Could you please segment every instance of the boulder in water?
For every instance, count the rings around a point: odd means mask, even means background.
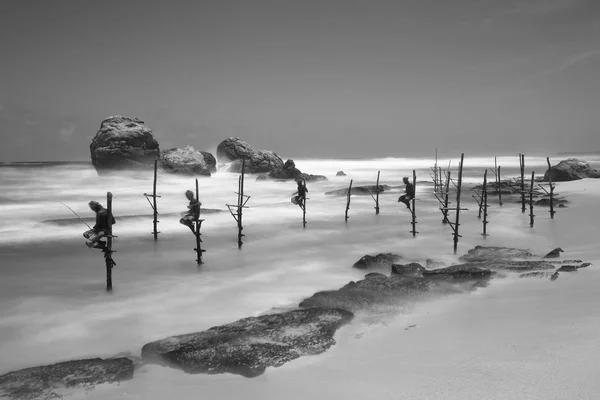
[[[92,163],[96,169],[100,173],[112,170],[141,169],[152,169],[154,165],[154,160],[159,157],[159,145],[152,135],[152,130],[145,125],[140,119],[116,115],[102,121],[101,126],[90,144],[90,148]]]
[[[587,178],[600,178],[600,171],[591,168],[588,162],[574,158],[570,158],[561,161],[556,165],[547,170],[544,175],[543,181],[547,182],[551,178],[552,182],[577,180]]]
[[[197,175],[210,176],[211,174],[203,153],[195,149],[191,146],[187,146],[184,148],[174,148],[162,151],[161,154],[160,164],[165,171],[170,173],[186,175]]]

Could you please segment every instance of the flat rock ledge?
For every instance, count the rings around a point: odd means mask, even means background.
[[[44,366],[33,367],[11,372],[0,376],[0,397],[6,397],[10,399],[21,400],[57,399],[62,397],[57,391],[62,389],[81,386],[89,388],[98,384],[118,382],[131,379],[134,373],[134,365],[132,360],[124,357],[120,358],[104,359],[98,358],[68,361]]]
[[[211,328],[206,331],[170,337],[146,344],[142,349],[142,358],[144,362],[163,365],[181,369],[188,373],[205,373],[209,374],[226,373],[238,374],[247,377],[253,377],[263,374],[267,367],[277,367],[302,356],[320,354],[335,344],[333,336],[337,329],[353,319],[353,314],[345,310],[316,308],[305,310],[294,310],[282,313],[245,318],[232,323]]]

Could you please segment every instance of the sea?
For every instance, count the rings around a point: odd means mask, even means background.
[[[236,205],[239,174],[219,170],[210,177],[177,176],[158,171],[157,186],[158,236],[154,238],[151,200],[153,171],[122,172],[100,176],[89,162],[29,162],[0,164],[0,375],[17,369],[73,359],[126,355],[137,359],[143,344],[172,335],[196,332],[243,318],[291,309],[317,291],[337,289],[365,274],[351,266],[365,254],[394,253],[424,265],[428,258],[449,265],[476,245],[519,247],[541,256],[556,247],[564,248],[563,258],[600,262],[597,228],[598,212],[587,212],[598,200],[585,194],[585,184],[557,183],[557,195],[574,192],[573,202],[551,219],[547,208],[535,207],[535,227],[530,227],[529,210],[522,214],[518,196],[505,196],[502,207],[495,196],[489,196],[487,236],[483,235],[473,188],[483,182],[484,170],[493,183],[496,164],[501,167],[501,180],[519,177],[519,158],[517,154],[495,157],[464,157],[458,251],[454,254],[452,228],[443,222],[432,180],[433,158],[325,159],[295,159],[296,166],[304,172],[327,176],[327,181],[307,182],[308,194],[304,227],[302,210],[290,201],[297,187],[293,181],[257,180],[257,175],[245,175],[244,194],[248,196],[243,213],[243,245],[238,249],[238,226],[227,205]],[[68,394],[66,398],[155,399],[173,398],[350,399],[593,399],[600,389],[598,368],[591,358],[600,356],[600,315],[597,310],[599,274],[591,268],[556,280],[526,280],[510,275],[476,291],[399,307],[395,314],[382,316],[362,315],[336,333],[337,345],[324,354],[299,359],[252,379],[231,375],[190,375],[165,367],[146,365],[140,368],[132,381]],[[104,260],[101,251],[87,248],[82,234],[95,219],[87,204],[94,199],[106,207],[107,193],[111,193],[115,219],[113,291],[106,292]],[[202,264],[197,264],[194,235],[178,221],[187,204],[185,190],[197,190],[202,204]],[[374,197],[352,195],[346,220],[347,197],[326,192],[375,183],[379,172],[380,184],[391,187],[379,195],[380,213],[376,214]],[[416,174],[416,232],[413,236],[410,212],[397,199],[404,191],[402,177],[411,175]],[[541,177],[548,167],[546,157],[525,157],[525,177]],[[436,164],[456,179],[459,157],[438,159]],[[576,155],[600,169],[600,155]],[[570,155],[550,157],[553,165]]]

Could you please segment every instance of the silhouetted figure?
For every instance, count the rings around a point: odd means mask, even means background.
[[[304,208],[304,204],[308,190],[304,181],[302,180],[297,180],[297,191],[293,193],[295,195],[292,199],[293,203],[298,205],[302,208]]]
[[[96,223],[92,229],[83,233],[83,236],[87,239],[86,245],[90,248],[96,248],[104,250],[106,249],[106,241],[100,240],[109,233],[109,217],[108,210],[103,207],[97,201],[90,201],[88,204],[91,210],[96,213]],[[116,222],[113,216],[111,214],[111,224],[115,224]]]
[[[200,207],[202,204],[200,201],[194,198],[194,193],[190,190],[188,190],[184,193],[189,201],[188,210],[182,213],[182,217],[179,222],[183,225],[188,226],[195,235],[195,227],[194,223],[199,219],[200,213]]]
[[[406,186],[405,191],[405,195],[400,196],[398,200],[398,202],[403,202],[410,211],[410,202],[415,196],[415,192],[414,185],[410,182],[408,177],[403,177],[403,181]]]

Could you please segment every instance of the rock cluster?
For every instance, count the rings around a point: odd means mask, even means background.
[[[191,146],[187,146],[184,148],[174,148],[162,151],[160,155],[160,163],[164,171],[172,173],[188,175],[196,175],[211,176],[211,171],[203,153],[195,149]]]
[[[547,170],[544,175],[543,181],[547,182],[551,178],[552,182],[577,180],[587,178],[600,178],[600,171],[591,168],[588,162],[574,158],[570,158],[561,161],[556,165]]]

